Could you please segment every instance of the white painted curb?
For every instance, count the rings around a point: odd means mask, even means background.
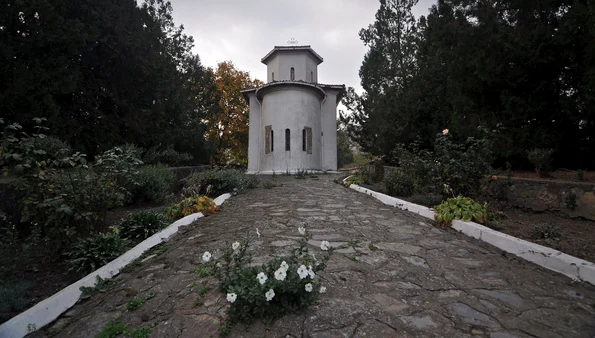
[[[98,276],[104,279],[108,279],[119,273],[120,269],[139,257],[147,250],[162,242],[177,232],[179,227],[188,225],[200,218],[205,216],[201,213],[195,213],[187,216],[176,221],[167,227],[143,241],[133,248],[114,260],[65,288],[48,298],[38,303],[24,312],[12,318],[0,326],[0,338],[20,338],[43,327],[52,322],[77,302],[81,294],[80,287],[91,287],[95,286]],[[226,200],[232,196],[228,192],[213,200],[219,206]]]
[[[466,222],[459,220],[453,220],[452,227],[456,230],[469,236],[486,242],[498,248],[553,271],[563,274],[575,280],[580,280],[588,282],[595,285],[595,264],[544,246],[520,239],[497,231],[473,222]],[[352,184],[349,188],[369,195],[379,200],[385,204],[416,213],[424,217],[434,220],[434,210],[430,208],[412,203]]]

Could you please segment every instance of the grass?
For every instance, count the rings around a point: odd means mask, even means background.
[[[96,337],[99,338],[114,338],[118,337],[122,335],[129,338],[146,338],[150,336],[152,329],[146,326],[142,326],[132,329],[130,329],[118,318],[109,321],[106,325],[99,333]]]
[[[133,311],[143,306],[146,301],[154,297],[156,293],[152,292],[149,292],[144,298],[136,297],[133,298],[127,302],[126,306],[126,310],[131,311]]]
[[[195,269],[194,268],[194,273],[198,275],[200,277],[206,277],[211,275],[211,272],[209,268],[205,265],[200,265],[200,266]]]

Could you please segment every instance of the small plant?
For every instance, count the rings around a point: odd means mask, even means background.
[[[126,337],[131,338],[148,338],[151,334],[152,329],[149,327],[145,326],[141,326],[134,329],[128,329],[124,332]]]
[[[571,210],[575,210],[578,206],[577,202],[577,198],[575,194],[573,192],[569,192],[565,197],[564,200],[566,207]]]
[[[111,319],[106,325],[99,333],[96,338],[114,338],[124,333],[127,329],[126,325],[119,319]]]
[[[348,188],[351,184],[360,185],[361,185],[365,183],[363,178],[360,177],[356,175],[351,175],[345,182],[345,184]]]
[[[540,223],[533,228],[532,237],[538,239],[559,239],[562,235],[561,231],[559,227],[550,223]]]
[[[581,169],[580,168],[577,172],[577,177],[578,181],[583,181],[585,180],[584,175],[584,171]]]
[[[212,199],[206,196],[195,195],[190,197],[186,198],[179,202],[173,204],[168,208],[167,213],[171,218],[177,219],[196,213],[200,212],[206,215],[211,215],[217,212],[219,208]]]
[[[155,292],[150,292],[144,297],[143,298],[139,297],[135,297],[128,301],[126,305],[126,310],[131,311],[133,311],[141,307],[147,300],[151,299],[155,296]]]
[[[532,149],[528,154],[528,160],[534,165],[535,169],[539,176],[546,176],[552,168],[552,164],[553,160],[552,156],[555,150],[552,149]]]
[[[271,189],[276,187],[280,187],[284,185],[282,184],[277,184],[273,182],[267,181],[263,183],[263,187],[266,189]]]
[[[443,202],[435,208],[435,219],[439,224],[451,226],[453,220],[457,219],[465,221],[473,221],[485,225],[488,220],[488,213],[487,206],[477,203],[471,199],[466,197],[459,196],[454,198],[450,198]]]
[[[86,238],[80,239],[67,254],[67,262],[71,270],[90,272],[108,263],[119,256],[126,251],[128,245],[128,241],[122,238],[115,227],[109,233],[98,233]]]
[[[83,287],[85,286],[80,287],[81,294],[79,298],[79,300],[84,300],[89,298],[94,294],[97,292],[105,292],[108,288],[113,282],[109,279],[105,279],[101,278],[98,274],[98,276],[96,276],[96,282],[94,286],[92,287]]]
[[[304,179],[308,177],[308,171],[304,169],[298,169],[295,176],[296,179]]]
[[[201,265],[195,269],[194,272],[195,273],[200,277],[206,277],[211,275],[211,271],[210,270],[207,266],[203,265]]]
[[[154,211],[142,211],[137,213],[131,214],[121,221],[118,227],[121,237],[129,239],[145,239],[156,233],[169,224],[170,219],[162,213]]]
[[[203,287],[199,288],[198,293],[201,297],[202,296],[207,293],[210,289],[210,288],[206,286],[201,286]]]
[[[197,194],[206,195],[216,197],[225,193],[240,193],[245,190],[255,188],[258,186],[259,181],[257,177],[253,175],[248,175],[238,170],[232,169],[213,169],[208,171],[196,172],[192,174],[184,180],[184,187],[183,191],[186,196]]]
[[[314,302],[319,294],[325,292],[326,288],[319,285],[316,274],[324,269],[333,250],[328,241],[321,241],[321,249],[326,252],[317,259],[309,254],[307,240],[311,237],[306,229],[299,227],[299,231],[302,236],[299,247],[292,250],[290,256],[276,257],[259,267],[251,265],[251,256],[248,251],[250,236],[246,237],[243,243],[235,242],[223,253],[220,261],[214,260],[209,252],[205,252],[202,260],[211,267],[220,284],[221,291],[225,294],[230,305],[227,311],[227,320],[222,323],[219,331],[223,334],[228,333],[233,325],[238,322],[250,323],[254,318],[275,319],[285,314],[298,311],[306,308]]]
[[[411,196],[414,192],[414,182],[412,178],[408,175],[400,171],[393,171],[388,177],[385,182],[386,189],[389,195],[397,197],[406,197]]]

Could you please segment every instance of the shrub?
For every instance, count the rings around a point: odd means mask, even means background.
[[[232,169],[212,169],[207,171],[197,172],[192,174],[184,180],[184,187],[183,192],[187,195],[198,194],[216,197],[224,193],[241,192],[247,189],[256,188],[259,182],[258,178],[253,175],[248,175],[238,170]]]
[[[153,147],[151,148],[144,154],[143,161],[148,164],[157,164],[171,166],[177,166],[186,165],[190,163],[194,158],[190,154],[186,153],[180,153],[175,150],[172,146],[165,147],[167,148]]]
[[[119,234],[117,230],[113,228],[112,231],[105,233],[98,233],[86,238],[79,239],[78,241],[67,254],[67,262],[71,270],[87,272],[91,272],[108,263],[122,254],[126,251],[128,245],[128,241],[122,238]]]
[[[457,219],[465,221],[473,221],[485,225],[488,220],[488,213],[487,206],[477,203],[471,199],[466,197],[459,196],[455,198],[450,198],[443,202],[435,208],[435,220],[442,225],[451,225],[453,220]]]
[[[411,196],[414,192],[414,183],[412,177],[400,171],[394,171],[388,175],[385,181],[385,186],[387,191],[389,195],[397,197],[398,196],[406,197]]]
[[[421,195],[414,195],[407,199],[412,203],[417,204],[418,204],[431,208],[433,208],[441,203],[444,199],[442,195],[432,194],[425,194]]]
[[[175,180],[175,175],[169,168],[162,166],[154,166],[144,166],[139,168],[138,172],[134,177],[135,184],[130,188],[132,191],[133,200],[146,200],[160,203],[164,201],[166,196]]]
[[[541,176],[547,175],[552,168],[552,163],[553,159],[552,157],[554,150],[552,149],[532,149],[528,154],[528,159],[534,166],[537,173]]]
[[[28,305],[26,297],[27,290],[32,286],[28,281],[11,282],[3,281],[0,284],[0,323],[10,318],[15,314],[25,309]]]
[[[532,233],[532,237],[538,239],[556,239],[561,237],[562,235],[560,228],[558,226],[548,223],[540,223],[535,226]]]
[[[325,291],[325,287],[320,287],[316,274],[324,270],[333,250],[325,240],[321,244],[321,248],[326,251],[318,260],[314,256],[309,254],[307,240],[310,236],[302,227],[300,231],[303,235],[299,248],[294,248],[288,256],[276,257],[259,267],[251,265],[251,256],[248,251],[250,238],[246,237],[242,244],[235,242],[224,251],[220,260],[211,259],[211,254],[206,251],[202,258],[213,269],[213,273],[220,283],[220,290],[225,294],[230,305],[227,311],[227,322],[223,323],[220,329],[225,335],[236,322],[250,323],[254,318],[276,319],[286,314],[302,310],[314,303],[320,293]]]
[[[162,213],[154,211],[143,211],[129,215],[118,225],[119,232],[121,237],[129,239],[145,239],[158,232],[170,223],[170,219]]]
[[[357,175],[352,175],[345,181],[345,184],[348,188],[351,184],[360,185],[365,184],[364,179]]]
[[[191,214],[200,212],[205,215],[209,215],[213,214],[219,210],[219,208],[212,199],[206,196],[194,195],[184,199],[178,203],[175,203],[170,206],[167,211],[167,214],[174,219],[178,219],[187,216]]]

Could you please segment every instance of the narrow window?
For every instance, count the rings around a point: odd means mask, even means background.
[[[290,72],[290,80],[293,80],[291,81],[295,80],[295,71],[294,67],[291,67]]]
[[[306,139],[307,137],[306,148],[307,154],[312,154],[312,128],[308,127],[306,129]]]
[[[273,71],[272,74],[272,81],[276,81],[275,80],[274,74],[275,75]]]
[[[302,132],[302,151],[306,151],[306,129],[304,128]]]
[[[265,126],[265,154],[269,154],[271,152],[272,146],[272,126],[268,125],[270,126]]]
[[[286,129],[285,132],[285,151],[290,151],[290,129]]]
[[[311,82],[314,83],[313,71],[311,71]]]
[[[272,129],[271,128],[270,135],[270,152],[273,152],[274,148],[274,133]]]

